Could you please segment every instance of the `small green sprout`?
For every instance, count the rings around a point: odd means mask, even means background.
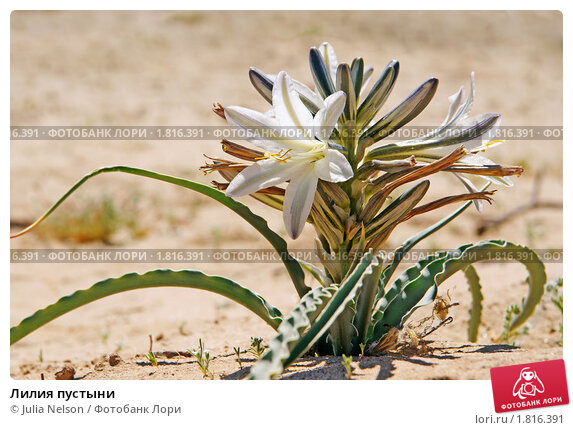
[[[559,278],[554,281],[548,283],[546,287],[546,291],[551,294],[551,301],[560,311],[563,318],[563,278]],[[563,320],[560,321],[559,327],[559,331],[563,337]],[[562,346],[563,342],[563,338],[562,338],[556,343]]]
[[[360,359],[362,362],[363,357],[364,357],[365,343],[360,343],[359,348],[360,346]]]
[[[251,344],[248,350],[246,350],[258,359],[259,358],[260,358],[264,351],[264,346],[262,345],[263,339],[259,337],[251,337]]]
[[[242,363],[240,355],[241,354],[240,347],[233,347],[235,353],[237,357],[237,361],[239,365],[241,370],[243,369]]]
[[[158,366],[158,363],[156,358],[153,352],[149,352],[145,357],[153,366]]]
[[[352,365],[351,367],[352,361],[352,356],[347,356],[344,354],[342,354],[342,363],[347,373],[347,379],[352,379]]]
[[[520,314],[522,311],[522,307],[516,304],[512,304],[507,308],[505,312],[504,323],[504,330],[501,335],[500,339],[507,344],[514,346],[517,345],[515,341],[518,336],[528,334],[529,330],[528,326],[524,326],[522,330],[511,331],[510,329],[512,320],[514,316]]]
[[[153,342],[153,340],[152,335],[149,335],[150,346],[149,347],[149,351],[147,355],[144,357],[154,366],[158,366],[158,363],[155,355],[152,350]]]
[[[195,350],[188,350],[188,352],[196,358],[200,368],[204,377],[210,377],[212,380],[214,376],[209,369],[209,364],[211,360],[209,351],[204,349],[204,345],[201,338],[199,340],[199,348]]]

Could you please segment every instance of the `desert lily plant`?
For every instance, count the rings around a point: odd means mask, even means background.
[[[440,284],[460,270],[466,275],[472,296],[467,338],[476,342],[481,318],[481,285],[473,263],[498,258],[520,260],[527,267],[529,291],[508,325],[513,332],[532,315],[543,294],[546,278],[544,266],[532,249],[498,239],[460,246],[457,250],[435,252],[395,277],[395,272],[405,255],[419,242],[438,231],[465,211],[473,203],[480,211],[484,201],[491,204],[493,192],[486,190],[491,183],[510,186],[508,177],[523,173],[520,167],[498,165],[480,154],[500,141],[494,139],[501,115],[493,113],[469,116],[475,94],[473,73],[468,94],[463,87],[449,99],[450,107],[444,122],[429,134],[409,141],[382,142],[421,113],[435,94],[439,80],[431,78],[422,83],[406,99],[384,115],[378,115],[398,79],[399,63],[393,59],[371,85],[367,85],[373,74],[360,57],[348,64],[339,62],[332,46],[326,43],[310,50],[309,58],[314,90],[289,76],[284,70],[272,75],[251,67],[249,74],[253,86],[272,108],[262,113],[244,107],[215,105],[214,111],[244,136],[249,146],[223,139],[222,151],[235,159],[210,157],[202,168],[205,173],[218,172],[224,181],[212,181],[213,187],[163,174],[125,166],[105,167],[82,178],[48,212],[17,236],[33,229],[88,179],[105,172],[123,172],[171,183],[211,197],[239,215],[260,233],[279,254],[301,301],[286,315],[257,294],[231,280],[194,271],[159,270],[104,280],[85,290],[78,291],[33,314],[11,329],[12,343],[60,315],[102,297],[133,289],[164,286],[196,288],[218,293],[248,308],[278,332],[249,374],[252,379],[278,378],[286,367],[311,349],[316,354],[352,355],[375,354],[392,346],[413,311],[434,301]],[[308,222],[316,232],[316,252],[322,267],[292,257],[283,238],[269,228],[267,222],[234,198],[248,195],[282,212],[287,235],[297,239]],[[430,211],[461,201],[462,205],[444,219],[412,236],[390,255],[382,248],[397,225]],[[466,192],[446,190],[442,198],[423,203],[432,176],[441,172],[452,174],[460,180]],[[313,277],[320,286],[310,289],[307,277]],[[474,184],[475,178],[487,180],[481,189]]]

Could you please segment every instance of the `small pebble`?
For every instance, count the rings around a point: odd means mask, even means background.
[[[55,373],[55,376],[56,380],[69,380],[73,379],[74,376],[76,371],[73,367],[69,365],[65,365],[61,370]]]
[[[110,355],[109,354],[108,361],[110,365],[111,366],[115,366],[119,364],[122,360],[120,356],[116,353],[114,353]]]

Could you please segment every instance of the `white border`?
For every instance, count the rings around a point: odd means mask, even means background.
[[[172,426],[228,428],[327,428],[387,428],[391,426],[429,428],[467,427],[477,426],[475,416],[492,417],[503,416],[494,413],[490,381],[295,381],[250,383],[235,381],[204,382],[199,381],[96,381],[51,383],[46,381],[14,381],[9,378],[9,343],[8,339],[9,313],[9,240],[5,238],[5,245],[1,251],[4,303],[4,357],[1,375],[2,422],[23,428],[79,428],[92,425],[137,426]],[[12,388],[23,390],[116,390],[116,399],[103,403],[111,406],[134,405],[171,405],[184,407],[180,416],[115,414],[94,416],[70,415],[42,415],[22,417],[9,412],[10,405],[23,403],[9,398]],[[2,32],[3,83],[6,90],[1,106],[3,122],[9,122],[9,65],[10,9],[130,9],[134,6],[141,10],[165,9],[210,9],[214,6],[231,9],[241,6],[246,9],[319,9],[316,2],[296,0],[278,4],[260,1],[244,3],[222,1],[192,5],[188,2],[166,0],[147,4],[112,1],[86,2],[54,1],[49,3],[37,1],[3,3]],[[571,2],[564,1],[524,2],[482,1],[469,7],[460,2],[434,2],[430,3],[437,10],[499,9],[536,9],[564,11],[564,93],[570,94],[570,54]],[[364,2],[360,4],[337,1],[321,2],[327,9],[345,9],[350,5],[366,10],[383,8],[391,10],[428,9],[429,2]],[[570,405],[521,412],[538,415],[563,414],[566,422],[571,420]],[[6,138],[1,149],[5,165],[1,172],[3,189],[9,190],[9,142]],[[2,225],[9,225],[9,192],[4,192],[2,202]],[[565,329],[564,356],[567,365],[571,356],[571,331]],[[572,262],[565,239],[565,284],[570,278]],[[564,169],[565,196],[569,196],[571,175],[569,169]],[[570,97],[564,97],[564,118],[571,118]],[[564,203],[564,217],[569,221],[570,201],[568,197]],[[564,225],[565,238],[571,237],[570,223]],[[571,126],[565,120],[565,137],[570,136]],[[567,142],[564,147],[566,161],[571,151]],[[571,323],[566,314],[564,324],[569,329]],[[7,135],[8,126],[2,127]]]

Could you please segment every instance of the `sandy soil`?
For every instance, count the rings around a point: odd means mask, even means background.
[[[441,83],[434,101],[416,121],[416,125],[438,124],[447,110],[447,97],[469,81],[469,72],[476,71],[477,93],[474,112],[500,111],[504,125],[562,125],[562,48],[561,15],[547,12],[470,12],[464,13],[354,12],[152,12],[14,12],[11,21],[11,125],[219,125],[221,120],[209,111],[213,101],[265,110],[265,103],[251,87],[246,73],[251,64],[271,73],[283,68],[304,82],[311,81],[306,60],[308,48],[327,40],[335,46],[339,58],[349,60],[359,54],[378,71],[393,57],[401,61],[400,77],[387,106],[394,106],[425,78],[437,75]],[[274,331],[247,311],[225,299],[202,292],[165,288],[111,296],[53,321],[11,347],[11,377],[21,379],[51,378],[67,364],[75,367],[77,379],[192,379],[203,378],[192,358],[161,356],[159,367],[151,367],[143,357],[148,348],[148,334],[154,335],[154,351],[183,351],[197,347],[200,337],[213,354],[212,370],[216,378],[239,378],[245,375],[234,358],[233,347],[248,348],[251,335],[271,339]],[[529,334],[518,338],[519,349],[494,343],[502,329],[504,309],[525,295],[525,270],[516,263],[478,265],[484,289],[484,322],[476,345],[466,342],[469,295],[464,279],[455,275],[441,289],[461,304],[451,310],[454,322],[430,335],[427,354],[390,353],[381,357],[354,358],[354,377],[373,379],[488,379],[490,367],[562,357],[557,329],[561,316],[546,295],[529,324]],[[121,164],[135,166],[206,182],[216,178],[204,177],[198,170],[204,154],[221,155],[217,141],[13,141],[11,145],[11,220],[22,221],[35,219],[80,177],[98,166]],[[109,245],[68,243],[33,233],[10,242],[13,249],[26,248],[267,248],[247,224],[226,209],[182,189],[144,179],[116,174],[99,177],[88,183],[61,211],[107,195],[119,201],[135,194],[140,197],[139,215],[148,234],[136,239],[122,233]],[[536,175],[543,174],[541,198],[562,201],[562,141],[513,141],[492,150],[489,157],[501,162],[524,165],[526,172],[511,189],[498,189],[495,203],[481,214],[467,211],[458,223],[420,244],[421,248],[448,248],[485,238],[502,238],[541,249],[563,248],[561,210],[534,210],[478,238],[475,230],[484,220],[503,214],[530,198]],[[158,268],[158,264],[18,264],[11,264],[10,317],[11,325],[65,295],[108,277]],[[161,267],[196,269],[230,278],[260,294],[285,313],[294,306],[297,297],[281,264],[165,264]],[[344,378],[344,371],[339,357],[304,357],[285,374],[285,378]],[[444,210],[416,218],[397,228],[388,245],[392,247],[445,214]],[[279,212],[244,198],[276,231],[284,232]],[[463,189],[448,176],[437,176],[426,199],[443,196],[444,187]],[[312,248],[312,231],[310,227],[292,247]],[[549,280],[562,275],[562,265],[558,262],[546,265]],[[105,357],[117,351],[123,361],[112,367]],[[423,319],[431,310],[422,308],[412,318]],[[247,353],[242,355],[245,369],[253,363]]]

